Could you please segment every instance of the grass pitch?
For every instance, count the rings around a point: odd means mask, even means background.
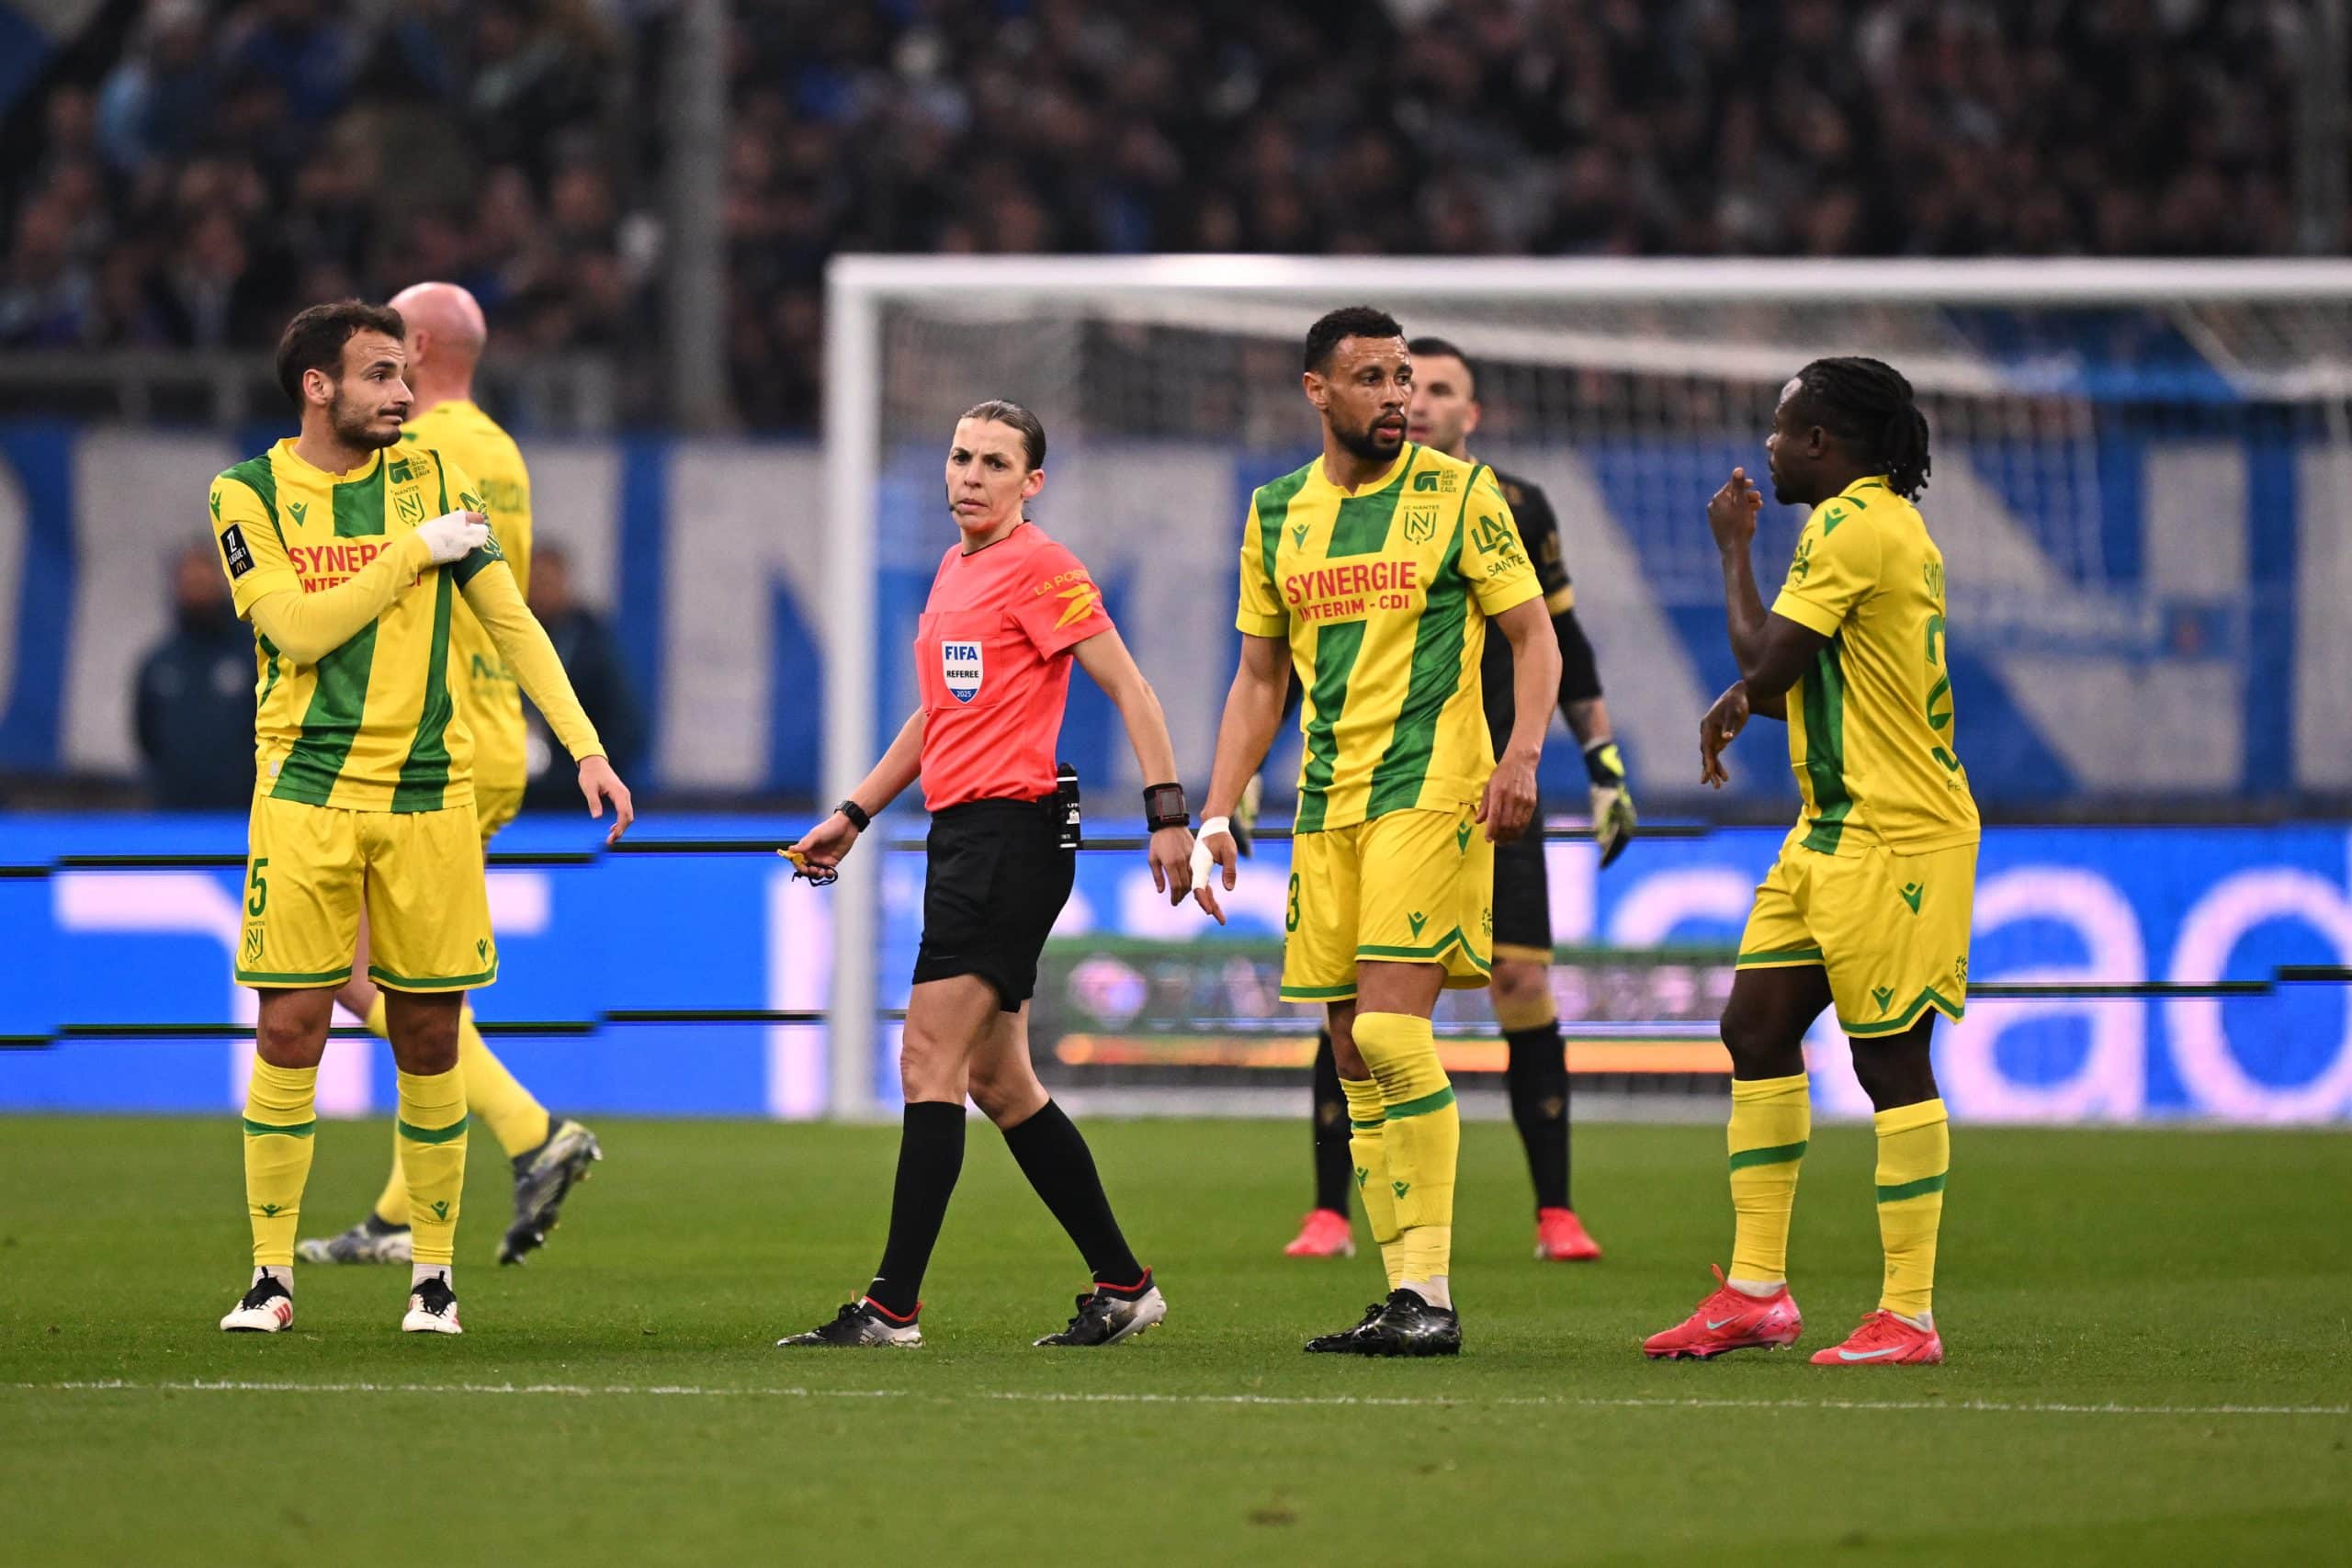
[[[247,1275],[234,1121],[0,1119],[0,1532],[15,1562],[368,1563],[1087,1561],[1339,1562],[1899,1562],[1904,1563],[2325,1561],[2352,1532],[2346,1197],[2352,1192],[2352,1137],[2321,1133],[1958,1131],[1938,1304],[1952,1361],[1940,1369],[1816,1370],[1803,1360],[1873,1305],[1879,1271],[1867,1127],[1820,1129],[1804,1171],[1792,1261],[1808,1331],[1801,1352],[1651,1366],[1637,1341],[1689,1311],[1729,1243],[1718,1129],[1595,1126],[1577,1132],[1578,1206],[1610,1253],[1597,1267],[1533,1263],[1523,1166],[1507,1126],[1466,1130],[1455,1264],[1470,1348],[1460,1360],[1384,1364],[1299,1354],[1308,1334],[1351,1322],[1380,1289],[1375,1261],[1298,1263],[1278,1256],[1306,1190],[1306,1130],[1294,1123],[1095,1122],[1088,1128],[1124,1220],[1172,1303],[1164,1327],[1110,1352],[1037,1351],[1029,1339],[1061,1325],[1087,1276],[986,1124],[974,1124],[965,1177],[930,1280],[922,1351],[776,1352],[774,1338],[815,1325],[865,1281],[882,1235],[895,1129],[600,1122],[610,1156],[548,1251],[519,1270],[489,1262],[508,1201],[495,1145],[477,1134],[458,1278],[469,1333],[456,1340],[398,1335],[401,1270],[301,1269],[293,1333],[227,1337],[214,1328]],[[344,1225],[371,1199],[391,1139],[373,1123],[322,1130],[305,1230]]]

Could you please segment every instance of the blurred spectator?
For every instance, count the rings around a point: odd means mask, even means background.
[[[198,542],[175,558],[170,571],[175,630],[143,658],[138,673],[134,705],[136,734],[152,802],[167,809],[242,809],[249,804],[254,791],[254,724],[256,671],[254,639],[236,617],[213,546]]]
[[[560,546],[541,541],[531,553],[528,603],[552,642],[582,705],[605,745],[608,760],[624,774],[639,770],[645,738],[641,711],[628,673],[628,660],[607,623],[575,599],[567,555]],[[525,794],[530,808],[571,809],[581,805],[575,767],[526,699],[532,736],[529,751],[533,775]]]
[[[2088,0],[2038,6],[1965,0],[1312,0],[1286,6],[1233,0],[736,0],[729,53],[732,118],[723,182],[732,389],[749,425],[808,425],[817,415],[821,269],[837,250],[1638,254],[2268,254],[2290,249],[2300,6],[2282,0]],[[417,0],[365,7],[319,0],[152,0],[123,56],[97,83],[51,88],[40,157],[0,175],[0,343],[179,343],[258,347],[330,278],[378,298],[424,276],[458,278],[527,349],[601,348],[623,357],[636,418],[660,419],[653,276],[664,211],[663,59],[674,17],[652,0]]]

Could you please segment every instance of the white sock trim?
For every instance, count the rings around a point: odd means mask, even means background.
[[[1776,1295],[1787,1287],[1785,1278],[1770,1281],[1763,1281],[1727,1278],[1724,1284],[1743,1295],[1761,1299]]]

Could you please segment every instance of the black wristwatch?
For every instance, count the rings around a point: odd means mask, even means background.
[[[1168,828],[1191,828],[1192,822],[1182,786],[1178,783],[1148,785],[1143,791],[1148,827],[1152,832]]]
[[[871,818],[868,813],[852,798],[845,798],[836,806],[836,811],[846,818],[858,831],[863,832],[871,827]]]

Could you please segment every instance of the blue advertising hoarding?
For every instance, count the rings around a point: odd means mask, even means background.
[[[2352,833],[2340,824],[2256,828],[2012,828],[1989,831],[1980,859],[1971,973],[1975,983],[2267,980],[2281,964],[2352,964]],[[1974,1000],[1962,1024],[1938,1032],[1939,1074],[1956,1115],[1981,1120],[2129,1122],[2150,1118],[2321,1122],[2352,1120],[2352,1014],[2344,986],[2308,984],[2250,996]],[[590,866],[500,868],[491,877],[503,959],[500,984],[477,997],[486,1021],[572,1021],[626,1009],[822,1009],[831,968],[827,897],[767,854],[609,856]],[[0,1035],[47,1035],[68,1022],[234,1022],[251,1019],[251,998],[229,981],[241,908],[237,870],[62,870],[42,877],[0,877]],[[814,1025],[612,1026],[589,1038],[512,1038],[498,1048],[547,1100],[570,1109],[653,1114],[818,1116],[827,1109],[826,1032]],[[1781,836],[1770,829],[1730,829],[1693,839],[1645,840],[1603,874],[1589,844],[1568,839],[1550,846],[1555,936],[1573,944],[1730,946]],[[220,1042],[78,1041],[0,1054],[0,1109],[218,1111],[237,1103],[248,1046]],[[1061,931],[1206,942],[1280,935],[1285,847],[1272,842],[1245,865],[1225,931],[1153,895],[1139,854],[1088,852]],[[19,817],[0,821],[0,866],[50,865],[61,855],[240,852],[243,821],[219,818]],[[918,854],[853,859],[847,874],[884,876],[884,1006],[902,1005],[919,926],[922,868]],[[379,1045],[334,1045],[320,1093],[327,1114],[361,1114],[391,1103],[390,1065]],[[1865,1111],[1831,1020],[1813,1038],[1817,1101],[1830,1113]],[[585,819],[526,819],[499,840],[501,851],[578,851],[599,841]],[[782,843],[797,824],[772,818],[696,818],[639,829]],[[895,1067],[876,1063],[876,1094],[895,1099]]]

